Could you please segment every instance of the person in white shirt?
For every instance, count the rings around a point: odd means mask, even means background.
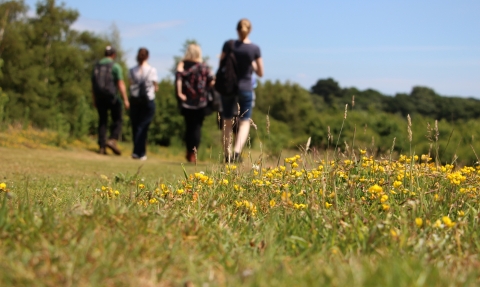
[[[130,90],[130,117],[132,125],[133,139],[133,150],[132,159],[146,160],[146,149],[148,128],[155,114],[155,94],[158,89],[158,79],[157,70],[148,64],[149,52],[146,48],[140,48],[137,55],[137,61],[138,65],[129,70]]]

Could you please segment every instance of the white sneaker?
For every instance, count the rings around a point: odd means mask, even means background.
[[[145,160],[147,160],[147,156],[145,155],[141,157],[140,158],[137,154],[133,154],[131,155],[132,159],[136,159],[144,161]]]

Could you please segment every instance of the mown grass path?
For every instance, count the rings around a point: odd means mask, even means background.
[[[80,149],[76,150],[52,149],[4,148],[0,146],[0,174],[2,177],[21,176],[47,176],[53,179],[70,178],[82,178],[86,179],[97,178],[101,174],[109,176],[120,173],[129,174],[137,173],[139,167],[141,175],[149,178],[162,177],[167,177],[171,180],[177,176],[184,175],[180,164],[187,162],[180,157],[174,157],[164,158],[159,155],[149,155],[149,159],[145,161],[132,160],[128,155],[117,156],[111,155],[100,155],[94,152]],[[207,163],[200,163],[197,167],[191,164],[185,164],[186,169],[193,172],[196,169],[205,169]]]

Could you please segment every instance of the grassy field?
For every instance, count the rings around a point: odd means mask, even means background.
[[[183,154],[170,156],[167,150],[150,156],[146,162],[133,161],[127,157],[101,156],[88,150],[36,149],[0,147],[0,281],[2,286],[303,286],[475,286],[479,283],[479,268],[478,202],[480,175],[475,167],[436,166],[427,156],[374,159],[365,151],[358,150],[342,157],[318,158],[308,153],[280,160],[279,165],[259,161],[230,166],[208,163],[182,166]]]

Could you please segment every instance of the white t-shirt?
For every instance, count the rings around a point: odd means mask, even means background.
[[[139,91],[139,83],[145,80],[147,89],[147,93],[149,100],[155,100],[155,88],[153,82],[157,82],[158,84],[158,79],[157,70],[153,67],[147,64],[146,65],[138,66],[134,67],[129,70],[129,74],[128,76],[131,81],[130,89],[130,93],[132,97],[138,97]]]

